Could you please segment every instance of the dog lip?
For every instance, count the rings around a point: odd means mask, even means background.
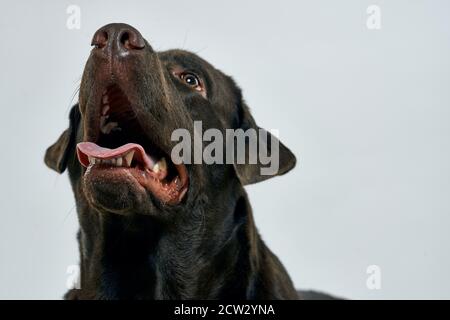
[[[114,149],[101,147],[91,142],[82,142],[77,144],[77,155],[80,163],[87,168],[86,175],[92,175],[92,171],[109,169],[107,176],[115,176],[128,172],[132,175],[141,186],[152,193],[163,202],[169,204],[178,204],[182,200],[186,193],[188,188],[188,176],[186,167],[183,165],[175,165],[177,176],[170,181],[164,180],[168,174],[168,169],[164,158],[156,162],[153,158],[146,153],[143,147],[135,143],[129,143]],[[138,164],[136,167],[131,167],[132,161]],[[117,164],[116,160],[120,160],[120,165]],[[130,154],[131,158],[127,159]]]

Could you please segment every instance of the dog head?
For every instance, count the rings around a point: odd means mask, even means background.
[[[71,180],[78,201],[97,210],[120,214],[142,214],[162,218],[169,217],[176,211],[188,212],[199,199],[213,203],[222,203],[234,189],[288,172],[296,164],[294,155],[270,133],[265,132],[266,149],[273,152],[276,143],[278,154],[278,170],[273,174],[265,175],[261,173],[262,164],[259,160],[255,163],[199,163],[194,160],[196,148],[205,149],[206,141],[196,142],[195,121],[201,121],[203,130],[212,129],[226,136],[226,129],[259,130],[242,97],[241,92],[232,79],[193,53],[180,50],[156,52],[137,30],[127,24],[109,24],[99,29],[95,34],[92,41],[93,48],[86,64],[80,86],[79,103],[73,107],[70,113],[70,124],[55,143],[46,150],[45,161],[49,167],[61,173],[68,167]],[[173,151],[181,141],[174,140],[174,131],[190,133],[187,143],[193,151],[184,150],[183,159],[192,159],[181,163],[173,160]],[[247,159],[252,150],[246,145]],[[222,142],[222,146],[225,150],[226,143]]]

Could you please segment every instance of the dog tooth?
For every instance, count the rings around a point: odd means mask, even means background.
[[[89,160],[89,164],[92,164],[90,165],[95,164],[95,158],[94,157],[90,157],[89,155],[88,160]]]
[[[179,176],[176,176],[175,180],[174,181],[175,185],[177,190],[179,190],[182,186]]]
[[[102,115],[108,117],[107,114],[110,108],[109,104],[106,104],[102,109]]]
[[[118,126],[118,123],[116,122],[110,122],[106,123],[106,118],[104,121],[102,118],[101,129],[102,133],[107,134],[108,134]],[[103,116],[106,117],[108,116]]]
[[[165,158],[164,157],[158,162],[160,169],[160,170],[165,171],[167,170],[167,163]]]
[[[125,162],[127,166],[131,166],[132,160],[133,160],[134,150],[130,152],[126,155],[125,156]]]
[[[116,166],[116,159],[111,159],[109,160],[112,165],[115,166]]]
[[[165,159],[166,158],[161,158],[154,166],[152,170],[156,173],[158,173],[160,171],[166,171],[167,169],[167,163]]]
[[[120,157],[116,159],[116,166],[122,166],[122,163],[123,161],[121,157]]]

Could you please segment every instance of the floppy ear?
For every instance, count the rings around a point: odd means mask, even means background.
[[[66,168],[68,159],[71,151],[73,151],[75,146],[77,132],[80,121],[80,116],[79,107],[77,103],[71,110],[69,116],[69,128],[65,130],[54,144],[47,148],[44,160],[46,165],[50,168],[60,173],[64,172]]]
[[[252,129],[256,130],[258,137],[258,146],[259,154],[255,155],[254,155],[258,160],[256,164],[248,164],[249,153],[252,149],[246,146],[246,160],[245,164],[237,164],[235,160],[234,164],[235,170],[242,184],[247,185],[266,180],[275,176],[283,175],[295,167],[296,161],[295,155],[276,137],[269,132],[257,126],[246,104],[241,100],[238,106],[240,121],[240,128],[244,130]],[[268,164],[261,164],[259,155],[263,147],[263,153],[267,154],[271,159],[278,163],[278,167],[273,171],[267,170]]]

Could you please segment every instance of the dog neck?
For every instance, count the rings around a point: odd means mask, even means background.
[[[150,217],[140,215],[122,216],[106,212],[79,215],[81,227],[79,237],[81,260],[81,290],[71,291],[67,297],[71,299],[70,294],[77,294],[77,298],[130,299],[202,299],[251,298],[254,291],[254,284],[260,252],[259,247],[260,239],[253,224],[252,214],[245,194],[234,204],[234,209],[239,211],[238,216],[234,211],[227,215],[231,219],[222,221],[218,226],[216,220],[213,224],[217,230],[209,228],[205,219],[209,212],[190,212],[187,220],[178,219],[174,225],[166,225]]]

